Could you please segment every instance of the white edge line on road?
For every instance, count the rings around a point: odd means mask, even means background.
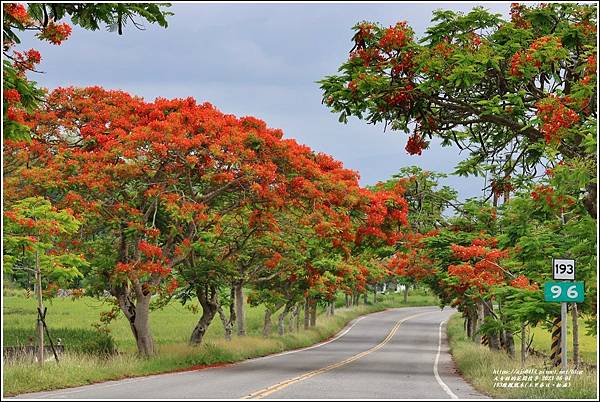
[[[443,390],[453,399],[459,399],[457,395],[453,393],[451,389],[444,383],[439,374],[438,370],[439,356],[440,358],[442,339],[442,327],[446,321],[441,321],[439,328],[439,333],[438,348],[434,364],[433,370],[436,380]]]

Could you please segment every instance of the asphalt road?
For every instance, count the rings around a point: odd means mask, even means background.
[[[24,394],[17,398],[86,399],[214,399],[218,398],[333,399],[466,399],[471,398],[482,399],[486,397],[476,391],[458,375],[448,352],[444,323],[455,310],[432,307],[417,307],[388,310],[358,318],[332,340],[305,349],[277,354],[217,368],[129,379],[48,392]]]

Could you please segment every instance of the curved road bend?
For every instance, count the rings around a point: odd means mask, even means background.
[[[312,347],[249,360],[223,367],[121,380],[54,391],[18,395],[18,398],[82,399],[86,398],[103,399],[192,399],[237,398],[258,399],[266,398],[285,399],[449,399],[487,398],[475,390],[458,375],[448,352],[444,323],[455,310],[432,307],[414,307],[393,309],[360,317],[332,340]]]

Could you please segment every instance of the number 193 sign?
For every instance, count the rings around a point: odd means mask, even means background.
[[[549,282],[544,284],[544,300],[547,302],[584,302],[584,282]]]
[[[575,259],[554,259],[552,264],[553,268],[553,280],[575,280]]]

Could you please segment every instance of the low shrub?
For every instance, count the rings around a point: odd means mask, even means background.
[[[66,352],[70,352],[97,355],[108,355],[115,354],[117,350],[114,340],[109,332],[93,329],[67,328],[50,328],[49,331],[55,346],[59,339]],[[5,346],[15,346],[28,345],[31,339],[35,345],[37,337],[35,328],[4,328],[3,337]],[[48,339],[45,339],[45,343],[49,345]]]

